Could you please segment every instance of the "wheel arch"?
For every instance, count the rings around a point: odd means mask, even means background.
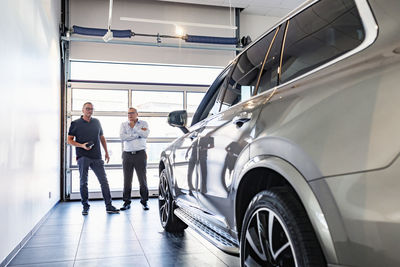
[[[337,263],[337,257],[332,237],[324,215],[317,199],[305,179],[297,169],[286,161],[280,158],[266,155],[267,156],[258,156],[250,160],[244,167],[235,183],[235,220],[239,237],[245,212],[252,198],[261,191],[277,186],[284,186],[291,189],[302,204],[308,216],[326,258],[327,262],[333,263]]]

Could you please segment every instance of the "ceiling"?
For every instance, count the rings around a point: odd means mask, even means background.
[[[228,6],[242,8],[245,10],[241,11],[245,14],[251,14],[264,16],[277,17],[282,17],[284,16],[304,2],[306,0],[158,0],[161,1],[196,4],[203,5],[221,6],[230,7]]]

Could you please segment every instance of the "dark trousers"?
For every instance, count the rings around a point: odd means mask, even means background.
[[[147,155],[144,149],[135,153],[127,152],[123,152],[122,159],[124,178],[123,201],[126,203],[131,203],[131,196],[133,173],[135,169],[138,177],[140,188],[140,194],[142,203],[147,201],[149,193],[148,192],[146,172],[147,159]]]
[[[109,186],[104,167],[104,161],[101,159],[92,159],[82,156],[77,161],[79,169],[80,177],[80,187],[81,201],[84,207],[89,206],[88,201],[88,175],[89,167],[91,168],[97,177],[99,182],[101,186],[102,194],[107,208],[111,206],[112,201]]]

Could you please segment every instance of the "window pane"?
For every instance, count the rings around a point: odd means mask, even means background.
[[[138,112],[169,112],[175,110],[183,110],[183,92],[174,92],[152,91],[132,91],[132,106],[137,108]]]
[[[109,185],[111,191],[123,191],[123,172],[121,168],[121,170],[115,169],[107,169],[106,172]],[[147,168],[147,181],[149,189],[157,189],[159,181],[158,168]],[[88,184],[89,192],[101,192],[100,185],[95,175],[92,170],[89,171]],[[80,185],[79,170],[72,170],[71,174],[72,178],[72,193],[79,193],[80,189]],[[132,183],[132,190],[139,190],[139,184],[136,172],[134,172]]]
[[[321,65],[345,53],[361,44],[365,36],[364,30],[356,7],[353,1],[331,0],[327,0],[316,3],[290,20],[283,55],[283,60],[281,82],[285,82],[312,70]]]
[[[109,163],[105,163],[105,166],[109,165],[107,164],[122,164],[121,153],[122,155],[122,147],[120,142],[107,142],[107,148],[109,153],[110,159]],[[77,166],[76,155],[76,151],[75,147],[72,147],[72,156],[71,163],[73,166]],[[103,149],[101,146],[102,159],[104,160],[104,159],[105,154]]]
[[[119,138],[119,134],[120,128],[121,123],[127,120],[126,116],[97,116],[94,113],[93,117],[98,119],[100,121],[103,131],[104,136],[107,138]],[[77,119],[81,117],[79,116],[72,116],[72,120],[76,120]]]
[[[149,138],[175,138],[181,135],[183,133],[182,132],[179,128],[170,126],[167,121],[167,117],[139,117],[139,119],[141,119],[147,122],[150,130]]]
[[[85,102],[89,102],[93,103],[95,111],[126,111],[128,107],[128,90],[103,90],[81,89],[72,89],[72,110],[77,111],[81,111],[82,107]]]
[[[194,113],[203,98],[205,94],[206,93],[200,92],[188,92],[187,95],[187,112],[190,113]]]
[[[147,171],[147,180],[148,188],[149,190],[154,189],[158,189],[159,185],[159,172],[158,168],[148,168]],[[136,185],[135,189],[136,188],[140,187],[137,184],[139,183],[137,182]],[[137,180],[135,180],[135,181],[139,181]]]
[[[207,107],[200,117],[200,121],[206,118],[215,114],[219,113],[222,101],[225,93],[225,89],[228,85],[230,79],[229,78],[231,74],[231,72],[234,67],[234,63],[233,63],[227,67],[224,72],[223,75],[227,75],[225,77],[218,86],[218,88],[211,98]]]
[[[269,54],[267,56],[260,81],[259,87],[257,91],[258,94],[276,86],[278,81],[278,70],[281,50],[281,46],[282,40],[284,33],[286,23],[276,30],[279,32],[274,31],[268,34],[264,39],[269,43],[273,41]],[[275,35],[275,40],[274,38]]]
[[[223,94],[222,107],[222,111],[229,107],[238,103],[244,101],[248,99],[253,95],[255,87],[257,83],[258,76],[263,62],[271,41],[272,40],[271,36],[267,35],[262,39],[248,49],[239,57],[232,73],[229,79],[226,92]]]
[[[146,150],[148,158],[147,161],[149,163],[157,163],[157,165],[160,161],[160,157],[161,153],[170,143],[149,143],[148,141]]]
[[[161,152],[167,147],[169,143],[147,143],[147,147],[146,152],[148,156],[148,163],[159,163]],[[122,166],[122,158],[121,160],[122,151],[121,144],[119,143],[108,143],[110,158],[110,159],[109,163],[104,163],[106,168],[108,164],[121,164]],[[77,166],[75,149],[73,149],[72,152],[72,161],[71,163],[73,166]],[[102,155],[104,155],[104,151],[102,149]]]
[[[111,169],[113,170],[106,170],[106,173],[108,181],[110,188],[111,191],[121,191],[123,188],[123,172],[121,168],[121,170],[115,169]],[[88,181],[88,186],[89,192],[101,192],[101,190],[100,185],[96,176],[92,170],[89,170]],[[72,175],[72,192],[75,193],[80,191],[80,182],[79,171],[77,170],[72,170],[71,177]]]
[[[193,116],[188,117],[190,116],[188,116],[187,121],[187,127],[191,126],[192,124]],[[182,135],[184,133],[180,130],[179,129],[180,133],[178,137]]]
[[[221,67],[208,67],[161,65],[147,64],[129,64],[125,63],[89,62],[75,61],[71,60],[71,79],[76,80],[107,81],[132,82],[164,83],[181,84],[197,84],[210,85],[219,74],[223,68]]]

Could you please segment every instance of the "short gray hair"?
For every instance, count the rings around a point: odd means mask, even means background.
[[[89,104],[93,106],[94,105],[90,102],[85,102],[82,107],[82,109],[85,105]]]

